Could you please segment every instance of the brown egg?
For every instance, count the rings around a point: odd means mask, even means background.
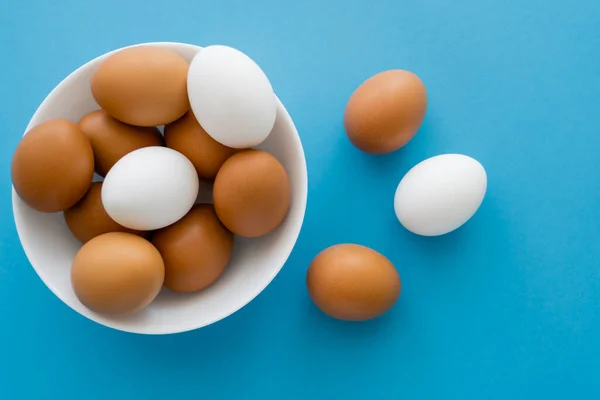
[[[189,108],[189,102],[187,94],[187,75],[189,66],[188,62],[176,53],[164,48],[149,46],[139,46],[122,50],[105,59],[92,77],[91,86],[92,93],[97,103],[113,117],[125,123],[140,126],[155,126],[167,124],[181,117]]]
[[[237,153],[230,157],[220,169],[214,182],[213,195],[214,204],[218,217],[229,230],[238,235],[246,237],[257,237],[267,234],[279,226],[287,214],[290,204],[290,187],[286,171],[276,158],[267,152],[256,150],[246,150]]]
[[[332,317],[343,320],[356,321],[368,320],[377,317],[391,308],[398,298],[401,290],[401,282],[398,274],[392,263],[384,256],[370,248],[354,244],[339,244],[326,249],[316,256],[308,269],[306,281],[309,294],[316,305],[325,313]]]
[[[78,126],[86,135],[90,141],[93,149],[95,161],[95,171],[100,175],[104,177],[115,163],[125,155],[140,148],[152,146],[163,146],[163,139],[159,130],[155,127],[139,127],[126,124],[115,119],[110,116],[103,110],[98,110],[90,113],[85,116],[79,121]]]
[[[167,147],[171,148],[185,155],[194,165],[200,178],[205,179],[214,179],[218,171],[223,164],[230,156],[234,154],[237,150],[223,145],[213,139],[206,132],[200,125],[191,111],[178,120],[165,126],[164,134]]]
[[[390,70],[378,74],[370,78],[360,85],[352,95],[346,107],[344,121],[347,136],[356,147],[368,153],[380,154],[393,152],[408,143],[416,133],[424,120],[427,106],[427,95],[424,85],[416,75],[408,71],[398,70]]]
[[[83,245],[76,255],[72,263],[71,278],[72,285],[76,295],[83,305],[94,311],[107,314],[127,314],[138,312],[152,302],[161,289],[164,279],[164,264],[159,252],[150,242],[138,236],[129,233],[113,232],[98,236]]]
[[[192,292],[202,290],[216,281],[225,269],[229,261],[233,248],[233,235],[219,221],[212,205],[204,204],[194,206],[190,212],[180,220],[173,224],[156,232],[153,237],[152,242],[161,254],[165,264],[165,286],[172,290],[179,292]]]
[[[134,233],[143,236],[148,236],[150,232],[145,232],[135,231],[124,227],[118,224],[108,216],[102,204],[101,195],[102,182],[94,182],[83,198],[74,206],[64,212],[64,216],[68,227],[75,237],[84,244],[93,238],[102,234],[112,232],[125,232]]]
[[[80,129],[72,122],[62,119],[53,119],[42,123],[31,129],[23,138],[17,147],[12,161],[11,172],[14,187],[19,196],[31,207],[42,212],[56,212],[65,210],[76,204],[84,195],[91,185],[94,169],[94,161],[92,148],[89,141]]]

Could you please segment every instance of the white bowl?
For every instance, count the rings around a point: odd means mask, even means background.
[[[13,212],[18,233],[26,255],[39,276],[49,289],[67,305],[82,315],[105,326],[124,331],[146,334],[168,334],[186,331],[209,325],[230,315],[244,306],[264,290],[282,268],[294,246],[300,231],[304,217],[307,198],[307,172],[305,158],[301,142],[294,124],[283,105],[278,100],[278,113],[274,128],[267,140],[258,147],[275,155],[285,168],[289,176],[292,191],[290,212],[282,225],[269,235],[256,239],[236,238],[232,259],[225,273],[209,288],[194,294],[178,294],[164,289],[150,306],[137,315],[126,317],[115,317],[100,315],[89,310],[80,303],[71,287],[70,276],[71,263],[81,245],[68,230],[62,213],[45,214],[36,211],[26,205],[13,190]],[[43,121],[54,118],[64,118],[76,122],[87,113],[99,108],[91,95],[90,80],[95,70],[111,51],[87,63],[69,75],[51,92],[39,107],[27,127],[26,132]],[[180,43],[146,43],[145,45],[159,46],[173,50],[189,61],[201,48],[193,45]]]

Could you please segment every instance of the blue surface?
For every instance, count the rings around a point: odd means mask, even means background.
[[[2,1],[0,7],[1,60],[0,65],[0,165],[2,189],[0,227],[0,399],[38,398],[69,399],[183,398],[440,399],[600,398],[600,124],[600,1],[592,0],[557,1],[493,0],[463,1],[450,0],[154,1]],[[148,337],[116,332],[90,322],[69,309],[47,290],[29,265],[19,244],[11,213],[9,168],[11,155],[32,113],[53,87],[80,64],[113,48],[145,41],[180,41],[203,45],[219,43],[239,47],[260,63],[295,121],[304,143],[309,170],[309,200],[305,223],[296,248],[280,275],[256,300],[232,317],[202,330],[174,336]],[[478,158],[488,170],[489,192],[480,210],[464,228],[443,238],[425,239],[409,234],[396,222],[391,201],[398,181],[408,169],[422,159],[444,152],[461,152]],[[325,317],[311,304],[304,286],[305,271],[312,257],[326,246],[341,242],[356,242],[371,246],[392,259],[405,285],[398,305],[384,317],[368,323],[342,323]],[[420,75],[429,90],[430,104],[423,129],[405,149],[389,156],[369,156],[356,151],[345,138],[341,119],[348,96],[368,76],[389,68],[409,69]]]

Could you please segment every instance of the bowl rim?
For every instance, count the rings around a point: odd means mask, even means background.
[[[96,319],[96,314],[86,315],[67,302],[60,292],[50,281],[48,276],[39,265],[32,262],[31,254],[34,250],[25,238],[24,228],[26,223],[15,212],[16,201],[21,201],[11,181],[12,195],[12,207],[13,217],[20,243],[29,263],[44,284],[61,302],[80,315],[102,326],[120,331],[134,334],[155,335],[166,335],[187,332],[211,325],[234,314],[247,305],[268,287],[286,263],[294,248],[298,239],[304,222],[308,198],[308,173],[306,159],[302,142],[296,127],[289,113],[276,95],[278,110],[284,110],[283,116],[293,133],[294,148],[299,154],[302,181],[297,183],[301,194],[293,199],[300,202],[297,226],[291,226],[290,237],[293,233],[294,239],[290,241],[279,266],[273,269],[272,275],[266,281],[263,287],[259,287],[249,296],[237,306],[220,316],[209,319],[201,323],[190,324],[183,327],[164,329],[160,327],[152,329],[145,327],[141,329],[128,329],[119,325],[118,319],[114,319],[109,316],[100,315]],[[82,74],[100,60],[114,53],[131,47],[146,46],[166,47],[170,49],[175,47],[201,50],[202,46],[180,42],[144,42],[126,46],[106,52],[86,62],[67,75],[53,88],[36,109],[28,123],[22,137],[39,122],[33,123],[54,100],[57,94],[71,80]]]

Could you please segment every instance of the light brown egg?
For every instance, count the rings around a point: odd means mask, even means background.
[[[332,317],[343,320],[356,321],[368,320],[381,315],[391,308],[399,297],[401,289],[401,282],[398,274],[392,263],[385,257],[379,253],[367,247],[354,244],[340,244],[328,248],[324,250],[314,258],[308,270],[306,280],[308,291],[315,304],[325,313]]]
[[[155,126],[167,124],[181,117],[189,108],[189,102],[187,94],[187,76],[189,65],[186,60],[173,51],[164,48],[149,46],[139,46],[122,50],[108,57],[99,67],[93,76],[91,82],[92,93],[97,103],[113,117],[125,123],[138,126]]]
[[[192,163],[196,169],[198,174],[201,179],[214,179],[223,163],[238,150],[222,145],[207,134],[196,119],[191,111],[178,120],[165,126],[164,134],[167,147],[171,148],[185,155]]]
[[[416,133],[424,120],[427,106],[427,95],[424,85],[416,75],[408,71],[398,70],[390,70],[378,74],[370,78],[360,85],[352,95],[346,107],[344,118],[344,123],[347,135],[351,142],[358,148],[368,153],[380,154],[392,152],[402,147],[410,141]]]
[[[102,205],[101,194],[102,182],[94,182],[81,200],[74,206],[64,212],[65,221],[69,229],[77,239],[83,243],[87,242],[95,237],[105,233],[114,232],[125,232],[134,233],[144,237],[149,236],[150,232],[143,232],[131,230],[120,225],[110,218]]]
[[[164,278],[164,264],[159,252],[150,242],[138,236],[129,233],[113,232],[98,236],[83,245],[76,255],[72,263],[71,280],[74,291],[80,302],[93,311],[106,314],[128,314],[138,312],[152,302],[159,292],[163,284]]]
[[[115,163],[125,155],[140,148],[154,146],[163,146],[163,139],[159,130],[155,127],[139,127],[126,124],[115,119],[110,116],[103,110],[98,110],[90,113],[83,117],[78,123],[79,128],[84,132],[90,141],[93,149],[95,161],[95,171],[100,175],[104,177]]]
[[[233,234],[226,229],[219,221],[212,205],[205,204],[194,206],[190,212],[180,220],[173,224],[156,232],[153,237],[152,242],[161,254],[165,264],[165,286],[172,290],[179,292],[192,292],[202,290],[215,282],[224,271],[230,259],[233,248]]]
[[[287,214],[290,204],[290,187],[286,171],[276,158],[267,152],[258,150],[246,150],[237,153],[230,157],[220,169],[214,182],[213,193],[214,204],[218,217],[229,230],[238,235],[246,237],[257,237],[267,234],[279,226]]]
[[[84,195],[91,185],[94,169],[94,160],[92,148],[89,141],[82,131],[72,122],[62,119],[53,119],[42,123],[31,129],[23,138],[17,147],[12,161],[11,172],[13,185],[19,196],[31,207],[42,212],[56,212],[65,210],[76,204]]]

